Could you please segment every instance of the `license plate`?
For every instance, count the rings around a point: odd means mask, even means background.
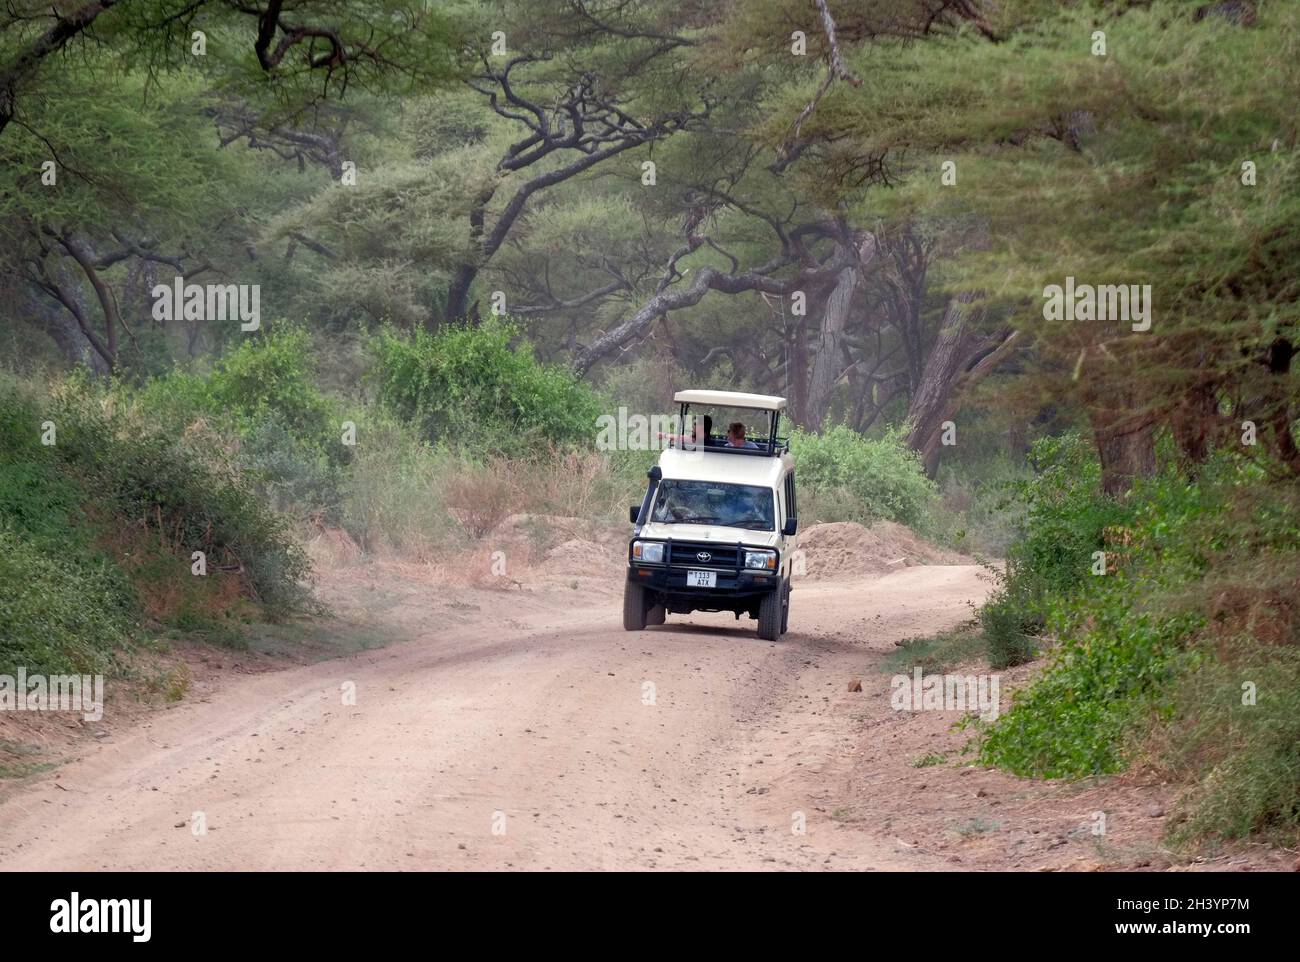
[[[687,570],[686,583],[688,587],[699,587],[712,588],[716,587],[716,572],[710,571]]]

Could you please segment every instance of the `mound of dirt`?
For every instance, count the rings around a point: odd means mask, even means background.
[[[309,557],[313,564],[322,567],[336,567],[356,564],[363,557],[363,550],[344,529],[327,527],[322,529],[317,535],[308,541],[306,548]]]
[[[599,576],[607,574],[622,562],[625,552],[623,547],[612,548],[608,545],[580,538],[576,538],[564,542],[549,550],[545,555],[545,563],[549,571],[575,576]]]
[[[971,564],[973,560],[958,553],[941,548],[921,538],[904,525],[888,521],[879,521],[868,528],[854,522],[838,522],[812,525],[800,533],[798,547],[804,552],[806,576],[811,580],[849,579],[882,574],[908,566],[928,564]]]
[[[497,525],[483,541],[494,544],[527,543],[545,552],[573,540],[593,542],[603,547],[618,544],[625,546],[627,537],[627,526],[603,523],[575,517],[522,513],[508,516]]]

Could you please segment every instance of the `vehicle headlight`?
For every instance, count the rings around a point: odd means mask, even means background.
[[[762,551],[751,551],[747,550],[745,553],[745,568],[750,569],[774,570],[776,566],[776,553],[772,551],[760,550]]]
[[[662,563],[664,558],[664,544],[659,542],[652,542],[634,541],[632,548],[632,556],[634,560],[642,561],[648,563]]]

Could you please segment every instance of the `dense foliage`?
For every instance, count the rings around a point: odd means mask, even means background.
[[[982,759],[1028,776],[1071,777],[1117,772],[1139,758],[1204,778],[1176,824],[1174,833],[1185,838],[1276,831],[1287,838],[1300,824],[1294,804],[1300,785],[1294,712],[1297,695],[1294,653],[1300,641],[1300,621],[1292,599],[1300,576],[1300,533],[1294,492],[1261,486],[1257,467],[1234,455],[1214,459],[1194,482],[1184,478],[1173,461],[1120,505],[1097,496],[1094,467],[1079,462],[1078,444],[1055,446],[1037,478],[1021,489],[1031,499],[1027,535],[1017,543],[1001,594],[981,611],[993,661],[1006,643],[1000,620],[1025,643],[1032,636],[1049,647],[1047,671],[988,732],[982,744]],[[1105,574],[1094,574],[1093,551],[1105,552]],[[1062,567],[1059,545],[1076,559]]]
[[[599,408],[596,396],[567,369],[539,363],[528,347],[511,344],[518,330],[505,323],[493,323],[474,328],[448,329],[434,336],[420,330],[406,338],[393,331],[380,332],[375,341],[377,360],[377,395],[380,403],[419,425],[428,439],[524,456],[547,442],[592,442]]]
[[[43,395],[4,380],[0,387],[0,523],[9,551],[0,588],[6,599],[5,659],[0,670],[38,663],[48,668],[103,667],[145,617],[164,621],[228,613],[228,583],[253,598],[272,616],[303,606],[305,559],[286,520],[270,509],[241,477],[206,460],[202,446],[151,425],[149,418],[115,403],[114,395],[73,382]],[[203,552],[209,569],[206,578],[191,575],[192,553]],[[40,619],[44,605],[51,620],[42,631]]]
[[[797,471],[807,520],[857,520],[869,523],[873,520],[884,519],[911,525],[921,524],[934,500],[936,486],[924,476],[916,456],[895,435],[877,440],[864,438],[845,425],[834,425],[818,435],[797,431],[792,434],[791,443],[797,459]],[[827,513],[847,505],[856,508],[857,518]]]

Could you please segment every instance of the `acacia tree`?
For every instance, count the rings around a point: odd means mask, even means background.
[[[850,99],[862,82],[841,48],[836,14],[826,2],[817,2],[808,18],[765,10],[755,18],[749,7],[733,6],[724,34],[746,38],[724,63],[729,70],[754,65],[752,37],[756,27],[772,38],[788,36],[789,26],[806,26],[826,73],[806,100],[797,102],[798,86],[786,84],[763,91],[770,100],[757,109],[728,115],[733,130],[741,117],[750,142],[741,166],[721,185],[720,178],[680,176],[694,195],[711,198],[731,214],[752,219],[755,226],[768,230],[772,243],[761,253],[752,248],[748,265],[723,246],[727,239],[701,233],[673,253],[651,294],[629,317],[601,334],[575,358],[580,373],[647,334],[667,313],[698,305],[709,292],[766,295],[775,303],[796,293],[811,310],[784,330],[787,390],[795,420],[814,430],[821,426],[842,383],[876,398],[879,386],[897,381],[897,374],[882,370],[892,354],[873,350],[866,335],[874,331],[876,348],[882,348],[880,320],[870,315],[868,290],[886,262],[878,237],[846,216],[847,208],[871,186],[889,183],[890,175],[882,150],[857,152],[850,159],[836,143],[840,135],[826,132],[813,120],[830,90]],[[855,42],[896,35],[918,36],[945,29],[976,14],[971,4],[899,5],[883,20],[870,24],[856,18],[850,34]],[[692,255],[707,260],[689,278],[681,266]],[[769,55],[756,63],[766,71],[782,61]],[[923,376],[918,362],[910,388]],[[913,357],[929,346],[916,342]],[[945,389],[935,399],[950,397]],[[932,380],[942,368],[932,368]]]
[[[526,85],[517,72],[530,65],[553,61],[551,53],[515,55],[498,68],[484,55],[483,68],[470,83],[483,96],[496,114],[522,127],[521,136],[507,147],[494,168],[501,177],[492,179],[474,196],[469,211],[470,255],[454,270],[441,319],[448,320],[468,315],[471,288],[484,266],[497,254],[534,195],[578,176],[619,155],[699,125],[708,116],[713,103],[707,93],[701,93],[698,106],[675,108],[642,120],[633,114],[638,111],[593,71],[582,69],[562,75],[560,91],[546,101],[529,90],[554,86],[546,82]],[[627,280],[611,270],[611,282],[561,304],[574,309],[628,287]],[[490,207],[503,185],[511,187],[509,198],[488,224]],[[509,176],[522,173],[523,182]],[[525,307],[524,314],[538,309]]]
[[[129,278],[136,284],[159,268],[196,276],[213,267],[203,249],[211,244],[215,226],[242,220],[235,194],[249,186],[231,178],[239,164],[218,162],[211,152],[236,140],[339,169],[339,141],[301,124],[347,93],[391,88],[393,84],[437,84],[455,75],[455,32],[447,20],[424,5],[378,0],[345,3],[331,0],[245,2],[232,0],[109,0],[73,7],[18,1],[0,13],[0,227],[4,240],[3,268],[23,297],[47,298],[51,307],[32,314],[69,359],[82,359],[99,372],[118,365],[122,340],[135,337],[122,308],[119,286]],[[204,136],[194,104],[215,104],[210,113],[229,128],[221,142]]]
[[[717,63],[716,35],[725,22],[665,20],[667,4],[567,2],[528,7],[532,30],[506,15],[499,25],[515,54],[494,58],[487,50],[468,85],[492,115],[465,123],[488,131],[449,160],[447,152],[360,191],[331,193],[281,231],[287,238],[308,235],[329,248],[337,277],[352,278],[361,260],[384,272],[394,263],[421,263],[448,286],[424,316],[426,325],[477,314],[478,288],[503,291],[510,314],[533,319],[529,331],[548,351],[557,340],[583,375],[656,338],[693,371],[724,362],[733,376],[757,384],[781,383],[800,422],[817,428],[845,386],[862,394],[896,378],[886,367],[893,348],[876,353],[885,324],[868,309],[884,264],[874,232],[844,213],[846,203],[889,176],[879,153],[842,171],[840,183],[813,190],[823,168],[828,141],[807,124],[832,85],[857,83],[837,46],[834,20],[827,5],[812,6],[802,21],[820,45],[817,89],[808,97],[770,57],[748,64]],[[651,188],[637,181],[640,165],[649,159],[657,164],[658,180]],[[733,295],[733,306],[716,304],[709,293]],[[745,324],[725,319],[739,310]]]
[[[1120,493],[1154,466],[1155,435],[1169,429],[1190,466],[1221,443],[1251,452],[1241,441],[1247,420],[1259,429],[1259,450],[1281,471],[1295,472],[1297,302],[1293,253],[1300,228],[1295,186],[1297,127],[1284,90],[1300,86],[1295,60],[1285,52],[1300,18],[1294,6],[1272,5],[1246,20],[1223,13],[1229,5],[1156,4],[1140,7],[969,4],[976,30],[906,45],[875,42],[844,51],[847,68],[872,79],[858,88],[832,85],[802,121],[791,153],[818,154],[823,181],[834,184],[868,158],[884,155],[891,190],[872,192],[851,214],[867,209],[899,223],[917,216],[978,224],[988,243],[961,251],[945,265],[946,289],[973,297],[980,313],[951,302],[926,366],[968,388],[992,362],[1031,343],[1039,362],[1030,369],[1045,393],[1078,401],[1091,425],[1107,492]],[[1044,292],[1069,277],[1084,285],[1150,285],[1154,307],[1149,328],[1133,317],[1045,316]],[[879,36],[880,11],[833,4],[841,45]],[[913,445],[925,453],[936,415],[913,411]],[[942,415],[950,391],[925,389],[912,401]],[[1109,40],[1108,52],[1094,50],[1093,33],[1100,28]],[[1260,83],[1275,64],[1284,76]]]
[[[204,65],[226,85],[255,89],[241,69],[248,58],[271,80],[281,107],[301,108],[304,103],[341,96],[349,87],[368,88],[397,79],[432,86],[453,74],[452,54],[457,44],[451,22],[425,4],[386,0],[96,0],[68,7],[35,0],[11,0],[0,18],[0,135],[10,123],[27,124],[21,113],[24,98],[40,98],[44,74],[51,72],[50,63],[72,45],[120,59],[121,65],[158,69],[174,68],[192,59],[194,30],[214,34],[211,52],[204,48]]]

